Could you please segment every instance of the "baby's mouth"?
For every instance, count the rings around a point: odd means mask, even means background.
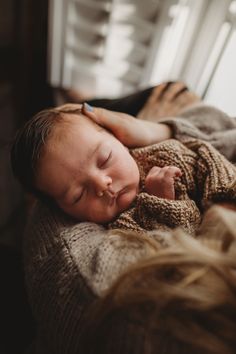
[[[117,197],[118,193],[116,193],[112,190],[106,190],[104,193],[104,195],[107,201],[109,206],[113,205]]]
[[[116,192],[109,190],[105,191],[105,195],[108,199],[108,204],[111,206],[115,203],[118,198],[119,197],[124,193],[125,193],[127,188],[125,187],[120,190],[121,191]]]

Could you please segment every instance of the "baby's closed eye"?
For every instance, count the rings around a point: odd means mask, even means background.
[[[82,191],[75,195],[71,204],[74,205],[80,202],[82,198],[83,197],[85,192],[84,189]]]
[[[103,168],[106,167],[107,164],[111,161],[112,157],[112,151],[110,150],[108,151],[107,151],[101,154],[100,155],[98,159],[98,166],[99,168]]]

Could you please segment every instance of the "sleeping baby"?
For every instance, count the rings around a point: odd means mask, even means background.
[[[211,203],[236,202],[236,192],[233,184],[236,174],[236,167],[232,164],[208,143],[195,139],[186,140],[185,144],[173,139],[169,139],[141,148],[129,149],[125,146],[111,133],[84,115],[78,106],[69,105],[41,111],[24,125],[19,131],[15,139],[11,152],[13,170],[15,175],[26,189],[42,199],[52,201],[67,214],[79,221],[89,221],[103,224],[110,228],[121,228],[139,231],[150,230],[157,228],[172,228],[179,226],[192,233],[199,227],[202,215]]]

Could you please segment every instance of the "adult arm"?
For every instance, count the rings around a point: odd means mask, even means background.
[[[137,147],[141,147],[154,144],[170,138],[172,137],[172,132],[170,127],[166,124],[160,123],[156,123],[137,119],[132,116],[125,113],[118,112],[107,110],[103,108],[93,107],[84,104],[82,108],[82,112],[91,119],[101,126],[102,126],[112,132],[122,143],[128,147],[132,148]]]
[[[114,112],[99,108],[93,108],[93,111],[89,111],[83,106],[83,112],[92,119],[109,130],[121,141],[129,147],[140,147],[150,145],[170,138],[174,138],[182,142],[184,142],[190,138],[194,138],[209,142],[228,159],[232,162],[236,162],[236,149],[235,145],[236,137],[236,119],[228,116],[228,115],[215,107],[201,103],[185,110],[176,117],[167,117],[162,119],[157,123],[137,119],[126,114]]]

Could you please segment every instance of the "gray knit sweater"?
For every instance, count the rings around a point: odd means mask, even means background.
[[[205,105],[201,103],[196,105],[192,108],[183,111],[180,116],[166,118],[159,121],[169,125],[172,129],[174,138],[182,142],[186,142],[186,139],[193,138],[200,139],[210,143],[229,160],[235,163],[236,161],[236,150],[235,146],[236,138],[236,118],[229,117],[227,114],[216,108],[211,106]]]
[[[105,290],[109,288],[119,275],[131,265],[148,256],[147,250],[132,243],[124,237],[117,235],[108,236],[104,228],[92,223],[85,223],[75,224],[59,212],[38,204],[30,217],[24,240],[24,263],[27,289],[30,302],[39,329],[38,336],[32,346],[30,352],[36,354],[83,354],[80,349],[80,340],[83,323],[86,312],[93,300],[101,296]],[[196,107],[195,109],[186,111],[181,118],[168,118],[165,122],[173,127],[175,137],[183,141],[189,136],[213,142],[216,147],[228,157],[235,161],[236,151],[234,143],[235,139],[236,125],[234,121],[219,111],[209,107]],[[107,338],[108,344],[107,354],[143,354],[139,338],[131,338],[124,325],[120,330],[120,338]],[[171,237],[167,238],[164,233],[160,233],[157,238],[161,247],[172,242]],[[131,350],[128,342],[133,345]]]

